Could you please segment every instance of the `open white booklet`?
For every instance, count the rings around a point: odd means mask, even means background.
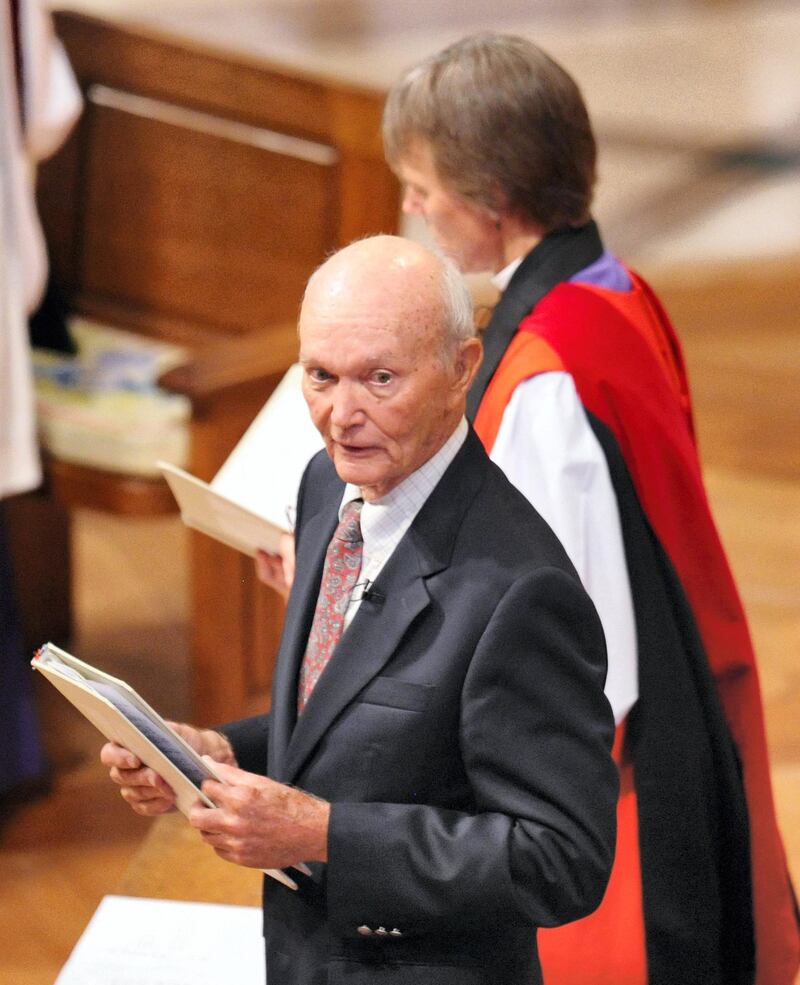
[[[51,643],[46,643],[31,660],[32,667],[40,672],[108,739],[130,750],[144,763],[165,779],[175,793],[177,808],[186,815],[198,800],[210,807],[216,806],[201,789],[202,780],[211,778],[224,783],[207,761],[200,757],[135,690],[126,683],[82,661]],[[298,885],[283,870],[269,869],[265,873],[296,890]],[[308,872],[305,866],[297,866],[303,871]]]
[[[279,553],[281,534],[290,527],[287,519],[280,526],[257,514],[219,493],[210,485],[172,464],[161,461],[157,462],[179,506],[183,523],[253,558],[259,549],[272,554]]]
[[[207,483],[166,462],[157,462],[180,506],[182,518],[185,524],[251,556],[259,549],[278,554],[281,533],[293,527],[292,515],[302,474],[311,457],[324,446],[322,440],[312,423],[301,390],[302,369],[295,363],[289,370],[212,481]]]

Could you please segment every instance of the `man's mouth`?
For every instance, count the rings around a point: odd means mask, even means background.
[[[371,453],[375,450],[373,446],[364,446],[351,444],[343,442],[335,442],[336,447],[337,447],[347,455],[362,457]]]

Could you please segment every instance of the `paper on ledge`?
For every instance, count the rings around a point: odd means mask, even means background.
[[[261,931],[262,914],[260,908],[228,905],[114,896],[106,896],[101,902],[62,970],[55,985],[160,985],[217,985],[232,981],[239,985],[264,985],[264,952]]]

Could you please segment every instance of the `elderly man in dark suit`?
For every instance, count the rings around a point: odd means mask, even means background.
[[[297,563],[275,675],[271,713],[211,731],[180,727],[194,747],[215,759],[224,782],[203,784],[217,808],[195,807],[189,820],[221,857],[237,864],[284,871],[283,881],[264,879],[264,916],[268,985],[387,982],[396,985],[529,985],[540,981],[534,929],[576,919],[599,905],[613,856],[616,771],[609,754],[615,726],[603,692],[606,658],[599,620],[559,542],[541,518],[489,460],[464,418],[465,396],[481,358],[467,294],[454,267],[416,244],[394,237],[378,237],[353,244],[329,259],[309,281],[298,329],[306,401],[326,444],[305,473],[297,506]],[[172,807],[171,790],[125,750],[109,744],[101,753],[126,799],[141,813],[156,814]]]

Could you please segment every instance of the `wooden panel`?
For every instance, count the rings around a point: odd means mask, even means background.
[[[190,630],[192,661],[191,703],[193,719],[200,725],[211,725],[266,709],[274,659],[282,627],[283,605],[278,597],[257,581],[250,558],[204,535],[192,532],[190,538]],[[263,383],[224,392],[199,404],[192,422],[192,456],[190,467],[192,473],[208,480],[213,476],[282,377],[279,373]]]
[[[0,506],[5,513],[18,607],[22,626],[24,648],[28,654],[48,640],[65,644],[73,634],[73,624],[70,592],[72,560],[71,537],[71,517],[67,509],[40,489],[34,492],[8,498]]]
[[[85,507],[123,515],[168,515],[178,512],[174,497],[162,478],[153,479],[97,469],[52,459],[46,462],[49,494],[64,508]]]
[[[271,321],[294,316],[309,273],[332,244],[335,225],[335,151],[318,144],[301,144],[280,154],[263,146],[280,136],[260,129],[232,126],[215,131],[213,118],[185,114],[173,105],[133,99],[103,89],[103,103],[93,102],[88,107],[90,140],[86,149],[79,282],[87,294],[113,298],[134,310],[162,312],[230,332],[260,329]],[[308,153],[329,161],[321,163],[299,157],[305,147]]]
[[[189,471],[207,480],[214,475],[295,356],[294,320],[307,277],[332,249],[369,233],[397,231],[400,188],[381,155],[380,122],[383,94],[305,71],[302,63],[281,65],[205,47],[187,39],[63,11],[55,20],[87,100],[84,113],[68,145],[40,170],[40,207],[56,274],[75,310],[118,325],[188,345],[192,364],[168,375],[167,383],[190,395],[192,405]],[[283,602],[256,581],[252,561],[203,536],[191,534],[190,589],[193,714],[200,723],[210,723],[263,708],[283,616]],[[117,511],[134,497],[113,498],[107,477],[98,473],[68,498]]]
[[[397,223],[397,182],[393,175],[382,170],[376,170],[372,161],[367,158],[351,155],[344,155],[340,167],[341,180],[339,188],[340,222],[336,246],[342,246],[366,234],[365,229],[375,233],[395,234]],[[364,188],[371,189],[371,195],[364,195]]]
[[[191,699],[192,719],[199,726],[214,726],[226,721],[268,710],[274,661],[282,629],[284,606],[279,596],[259,583],[254,576],[252,559],[203,535],[192,532],[190,542],[191,574],[190,611],[190,630],[192,661]]]
[[[251,619],[252,627],[250,632],[253,645],[246,664],[247,714],[254,714],[266,710],[269,704],[274,668],[274,660],[266,661],[262,658],[264,653],[276,653],[282,631],[285,612],[285,603],[279,595],[253,578],[254,589],[251,610]],[[248,573],[252,577],[253,573],[251,568]]]
[[[122,895],[251,906],[260,906],[262,876],[258,870],[231,864],[220,859],[180,814],[175,813],[156,819],[132,860],[116,892]]]
[[[192,670],[190,687],[192,720],[198,726],[211,727],[244,714],[247,692],[245,667],[251,640],[247,632],[249,624],[247,617],[249,601],[253,589],[251,564],[245,556],[202,534],[190,532],[190,623],[189,627]],[[259,655],[262,660],[272,662],[274,652]]]
[[[306,277],[331,249],[373,232],[396,232],[399,215],[399,185],[383,159],[380,134],[383,94],[329,78],[312,77],[301,64],[279,66],[173,37],[63,11],[55,19],[89,103],[69,145],[40,169],[40,204],[55,269],[64,289],[87,312],[158,333],[246,332],[287,316],[293,319]],[[311,141],[328,153],[324,161],[304,160],[302,154],[269,150],[270,138]]]
[[[679,332],[688,364],[698,425],[701,459],[705,467],[733,469],[795,483],[800,472],[800,443],[797,439],[800,410],[798,314],[800,307],[799,255],[758,263],[727,264],[716,269],[705,266],[688,274],[653,271],[650,278]]]
[[[312,73],[302,51],[297,51],[278,62],[203,43],[140,23],[115,22],[64,10],[55,15],[57,30],[69,52],[71,63],[79,77],[157,98],[165,98],[224,117],[238,119],[301,136],[306,136],[375,158],[376,166],[386,168],[382,154],[380,122],[384,92],[350,83],[333,72]]]

